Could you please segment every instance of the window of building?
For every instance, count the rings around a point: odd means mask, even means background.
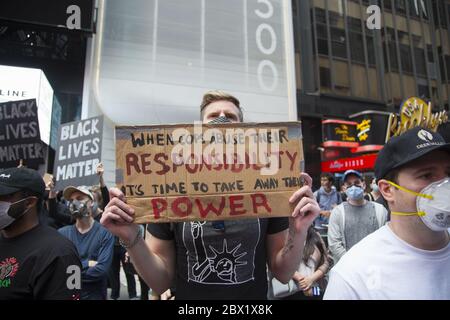
[[[327,55],[329,54],[328,47],[328,41],[325,39],[317,39],[318,47],[318,53],[320,54]]]
[[[321,87],[331,88],[331,78],[330,69],[325,67],[320,67],[319,74],[320,72],[320,83]]]
[[[449,55],[445,55],[445,59],[447,71],[447,82],[450,82],[450,57]]]
[[[345,30],[334,27],[331,27],[330,30],[331,31],[332,49],[333,56],[336,57],[347,59],[347,52],[346,43]]]
[[[384,9],[387,11],[392,11],[392,0],[384,0]]]
[[[428,44],[427,47],[427,49],[428,61],[433,63],[435,62],[433,52],[432,45]]]
[[[367,52],[368,56],[368,61],[369,65],[374,66],[375,66],[376,62],[375,54],[374,37],[372,36],[366,35]]]
[[[391,66],[391,70],[397,72],[399,71],[399,65],[398,60],[396,43],[394,41],[390,41],[388,44],[389,52],[389,57]]]
[[[351,17],[347,17],[347,24],[349,31],[352,31],[362,33],[361,20],[356,18]]]
[[[350,47],[352,48],[350,52],[351,59],[353,62],[364,63],[365,63],[364,51],[364,47],[363,38],[361,33],[354,32],[350,32],[349,34],[350,40]]]
[[[397,0],[395,1],[396,5],[396,13],[401,15],[405,15],[406,13],[406,5],[405,0]]]
[[[409,46],[407,45],[400,44],[399,46],[400,48],[400,53],[402,66],[402,70],[405,72],[413,73],[413,70],[412,58]]]
[[[426,68],[425,51],[421,48],[414,47],[414,54],[416,69],[417,74],[422,76],[426,76]]]
[[[418,96],[421,98],[430,99],[429,95],[429,87],[425,85],[418,85]]]
[[[321,23],[326,24],[326,14],[325,10],[324,10],[320,8],[315,8],[315,11],[316,23]]]

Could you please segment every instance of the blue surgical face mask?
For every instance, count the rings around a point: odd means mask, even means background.
[[[362,187],[359,187],[354,185],[349,188],[346,189],[346,194],[350,200],[359,200],[363,199],[364,195],[364,191]]]

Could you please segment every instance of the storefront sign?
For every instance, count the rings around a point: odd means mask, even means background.
[[[322,162],[322,172],[342,172],[351,169],[357,170],[361,170],[374,169],[375,163],[377,156],[376,154],[370,154],[372,155],[367,155],[359,157],[339,159],[331,161]]]
[[[350,147],[348,148],[356,147],[360,144],[357,142],[356,133],[356,128],[357,124],[356,122],[331,119],[322,121],[322,125],[324,141],[324,147]]]
[[[390,113],[370,110],[348,116],[351,120],[356,122],[357,140],[359,143],[359,147],[351,151],[356,153],[361,152],[375,151],[380,149],[384,145],[386,141],[386,135],[387,129]]]
[[[387,140],[394,136],[398,136],[410,129],[417,126],[421,126],[433,131],[436,132],[439,126],[440,125],[448,121],[448,114],[445,110],[440,112],[432,113],[431,103],[427,103],[421,99],[416,97],[413,97],[406,100],[401,107],[400,111],[400,115],[391,114],[388,121],[388,125]]]

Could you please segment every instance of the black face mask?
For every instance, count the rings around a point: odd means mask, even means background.
[[[233,122],[226,117],[224,116],[220,116],[208,122],[208,124],[215,124],[226,123],[230,123]]]
[[[29,198],[25,198],[15,202],[11,205],[8,211],[8,215],[16,220],[22,217],[30,208],[27,208],[26,201],[24,201],[28,199]]]

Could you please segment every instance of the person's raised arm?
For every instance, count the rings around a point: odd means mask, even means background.
[[[99,177],[99,183],[101,188],[106,187],[103,176],[104,172],[104,168],[102,163],[100,163],[97,165],[96,172]]]
[[[273,275],[282,283],[286,283],[292,278],[300,263],[306,238],[308,228],[313,222],[319,214],[320,209],[311,189],[312,183],[311,177],[307,173],[302,173],[301,176],[305,182],[304,186],[294,193],[289,200],[290,203],[296,205],[289,219],[289,228],[290,229],[267,236],[267,245],[268,265]]]
[[[133,223],[134,217],[134,210],[129,206],[123,193],[118,188],[111,188],[109,193],[111,200],[106,206],[100,222],[106,228],[113,234],[121,239],[124,244],[129,247],[127,250],[139,275],[143,278],[149,287],[159,293],[166,291],[171,286],[175,271],[175,247],[172,240],[162,240],[147,234],[146,241],[140,236],[139,225]]]

